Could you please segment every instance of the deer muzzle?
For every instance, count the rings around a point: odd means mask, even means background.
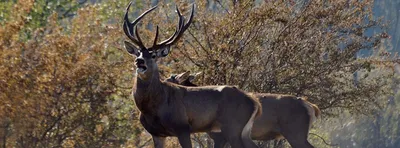
[[[146,72],[147,71],[147,67],[144,59],[142,59],[138,58],[137,60],[136,58],[135,64],[136,62],[137,72],[142,73]]]

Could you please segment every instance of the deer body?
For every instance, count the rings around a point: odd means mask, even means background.
[[[178,136],[180,131],[178,131],[184,127],[181,126],[188,126],[189,133],[213,131],[221,131],[221,125],[224,119],[223,117],[234,110],[241,108],[242,104],[252,104],[251,100],[235,100],[239,97],[237,96],[247,98],[244,94],[236,88],[228,86],[188,87],[183,87],[167,82],[160,82],[156,85],[159,90],[151,89],[143,89],[137,88],[134,92],[135,103],[141,112],[140,120],[148,132],[153,135],[162,136]],[[138,82],[135,87],[142,87]],[[252,108],[247,112],[252,113]],[[144,86],[151,87],[148,84]],[[152,90],[151,92],[147,92],[147,90]]]
[[[185,25],[183,17],[177,8],[179,20],[179,24],[173,36],[161,43],[157,43],[158,31],[158,25],[153,46],[147,49],[144,45],[138,33],[136,24],[148,13],[155,9],[156,7],[149,9],[132,22],[129,21],[128,14],[130,3],[125,14],[123,29],[127,36],[134,44],[124,41],[126,50],[132,55],[136,57],[135,63],[136,67],[136,76],[133,90],[133,94],[136,105],[140,112],[140,121],[143,126],[152,136],[155,148],[164,147],[165,137],[170,136],[177,136],[180,144],[184,148],[192,148],[190,134],[197,132],[204,132],[219,131],[224,138],[235,148],[252,148],[257,146],[252,141],[250,137],[251,128],[255,117],[261,114],[261,107],[258,101],[235,87],[227,86],[186,87],[168,82],[160,81],[158,67],[156,62],[158,58],[164,57],[168,55],[170,47],[181,37],[183,33],[189,26],[192,20],[193,14],[193,8],[189,19]]]
[[[307,101],[306,99],[297,97],[290,95],[263,93],[249,93],[258,98],[262,106],[262,115],[254,120],[254,124],[252,128],[251,137],[254,140],[269,140],[286,138],[292,147],[297,148],[311,148],[313,147],[307,140],[309,129],[320,113],[320,111],[317,106]],[[176,76],[172,76],[165,81],[188,86],[198,86],[189,81],[195,76],[189,76],[189,72],[185,72]],[[208,132],[208,133],[215,143],[214,147],[225,147],[227,143],[226,139],[223,138],[219,132]]]
[[[308,109],[309,102],[304,99],[289,95],[278,94],[262,93],[255,93],[254,96],[258,98],[263,108],[263,114],[258,118],[256,118],[253,128],[251,138],[257,140],[266,140],[279,139],[285,137],[288,141],[292,138],[291,134],[305,136],[304,141],[307,138],[308,132],[313,120],[320,114],[318,109],[310,111]]]

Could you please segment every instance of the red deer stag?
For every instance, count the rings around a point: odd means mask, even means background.
[[[291,95],[260,93],[254,93],[253,95],[257,97],[261,103],[263,112],[261,116],[255,119],[255,120],[251,134],[252,140],[268,140],[279,139],[283,137],[287,139],[291,146],[295,148],[311,148],[313,147],[307,140],[309,129],[320,113],[319,107],[303,98],[297,97]],[[173,75],[169,78],[166,81],[186,86],[198,86],[191,82],[196,76],[190,74],[190,72],[185,72],[178,75]],[[224,147],[227,142],[218,132],[207,132],[214,141],[215,145],[214,147]]]
[[[157,42],[158,38],[158,27],[157,25],[154,41],[152,47],[146,48],[138,34],[137,23],[147,14],[158,6],[153,7],[142,14],[132,22],[129,21],[128,14],[132,1],[127,7],[124,19],[123,28],[125,34],[133,43],[126,41],[124,42],[126,50],[132,55],[136,57],[135,64],[137,68],[135,82],[133,88],[133,96],[137,107],[140,111],[140,121],[143,126],[152,136],[155,147],[163,147],[165,142],[165,137],[170,136],[178,137],[180,145],[184,148],[192,148],[190,137],[191,133],[201,132],[220,131],[223,137],[230,143],[232,147],[240,148],[245,147],[250,148],[257,147],[251,139],[250,134],[255,117],[261,114],[261,107],[259,103],[255,98],[232,86],[216,86],[194,87],[187,87],[168,82],[160,81],[160,77],[158,67],[156,62],[158,58],[164,57],[168,55],[170,51],[170,46],[177,42],[181,37],[192,21],[194,5],[193,4],[190,16],[186,24],[178,8],[176,10],[179,19],[177,28],[171,37],[159,43]]]

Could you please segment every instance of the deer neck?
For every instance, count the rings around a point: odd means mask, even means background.
[[[160,81],[158,69],[146,74],[144,78],[142,74],[137,74],[135,81],[136,84],[134,85],[133,92],[135,102],[140,111],[145,114],[155,114],[156,109],[159,105],[161,103],[163,90],[161,81]]]

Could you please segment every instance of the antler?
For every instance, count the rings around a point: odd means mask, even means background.
[[[151,8],[143,13],[138,17],[131,23],[129,20],[128,15],[129,10],[132,3],[131,1],[126,9],[125,17],[124,18],[123,29],[125,33],[131,41],[135,43],[141,49],[146,49],[146,48],[141,40],[140,36],[139,36],[136,24],[147,14],[152,11],[156,8],[158,7],[156,6],[155,6]],[[133,36],[134,34],[136,37],[136,38]]]
[[[129,20],[128,15],[129,10],[132,3],[131,1],[126,9],[125,17],[124,18],[123,29],[125,33],[131,41],[135,43],[141,49],[155,50],[170,46],[178,41],[181,36],[182,36],[184,32],[190,25],[192,21],[193,17],[194,9],[194,5],[192,5],[192,8],[190,17],[186,24],[184,24],[184,18],[181,14],[177,6],[176,7],[176,11],[178,15],[179,19],[177,28],[175,30],[174,34],[169,38],[165,40],[160,43],[157,43],[159,31],[159,27],[157,25],[156,29],[156,33],[152,47],[148,48],[145,47],[138,33],[137,27],[137,23],[147,14],[157,8],[157,6],[155,6],[151,8],[143,13],[131,23]]]
[[[183,34],[190,25],[193,19],[194,9],[194,5],[192,5],[191,13],[189,19],[186,24],[182,24],[184,23],[184,18],[181,14],[177,6],[176,7],[176,11],[178,15],[179,19],[178,24],[178,26],[175,31],[173,35],[169,38],[161,42],[162,43],[157,43],[158,35],[158,27],[157,25],[156,35],[154,41],[153,47],[150,49],[158,49],[163,48],[167,46],[170,46],[178,41]]]

